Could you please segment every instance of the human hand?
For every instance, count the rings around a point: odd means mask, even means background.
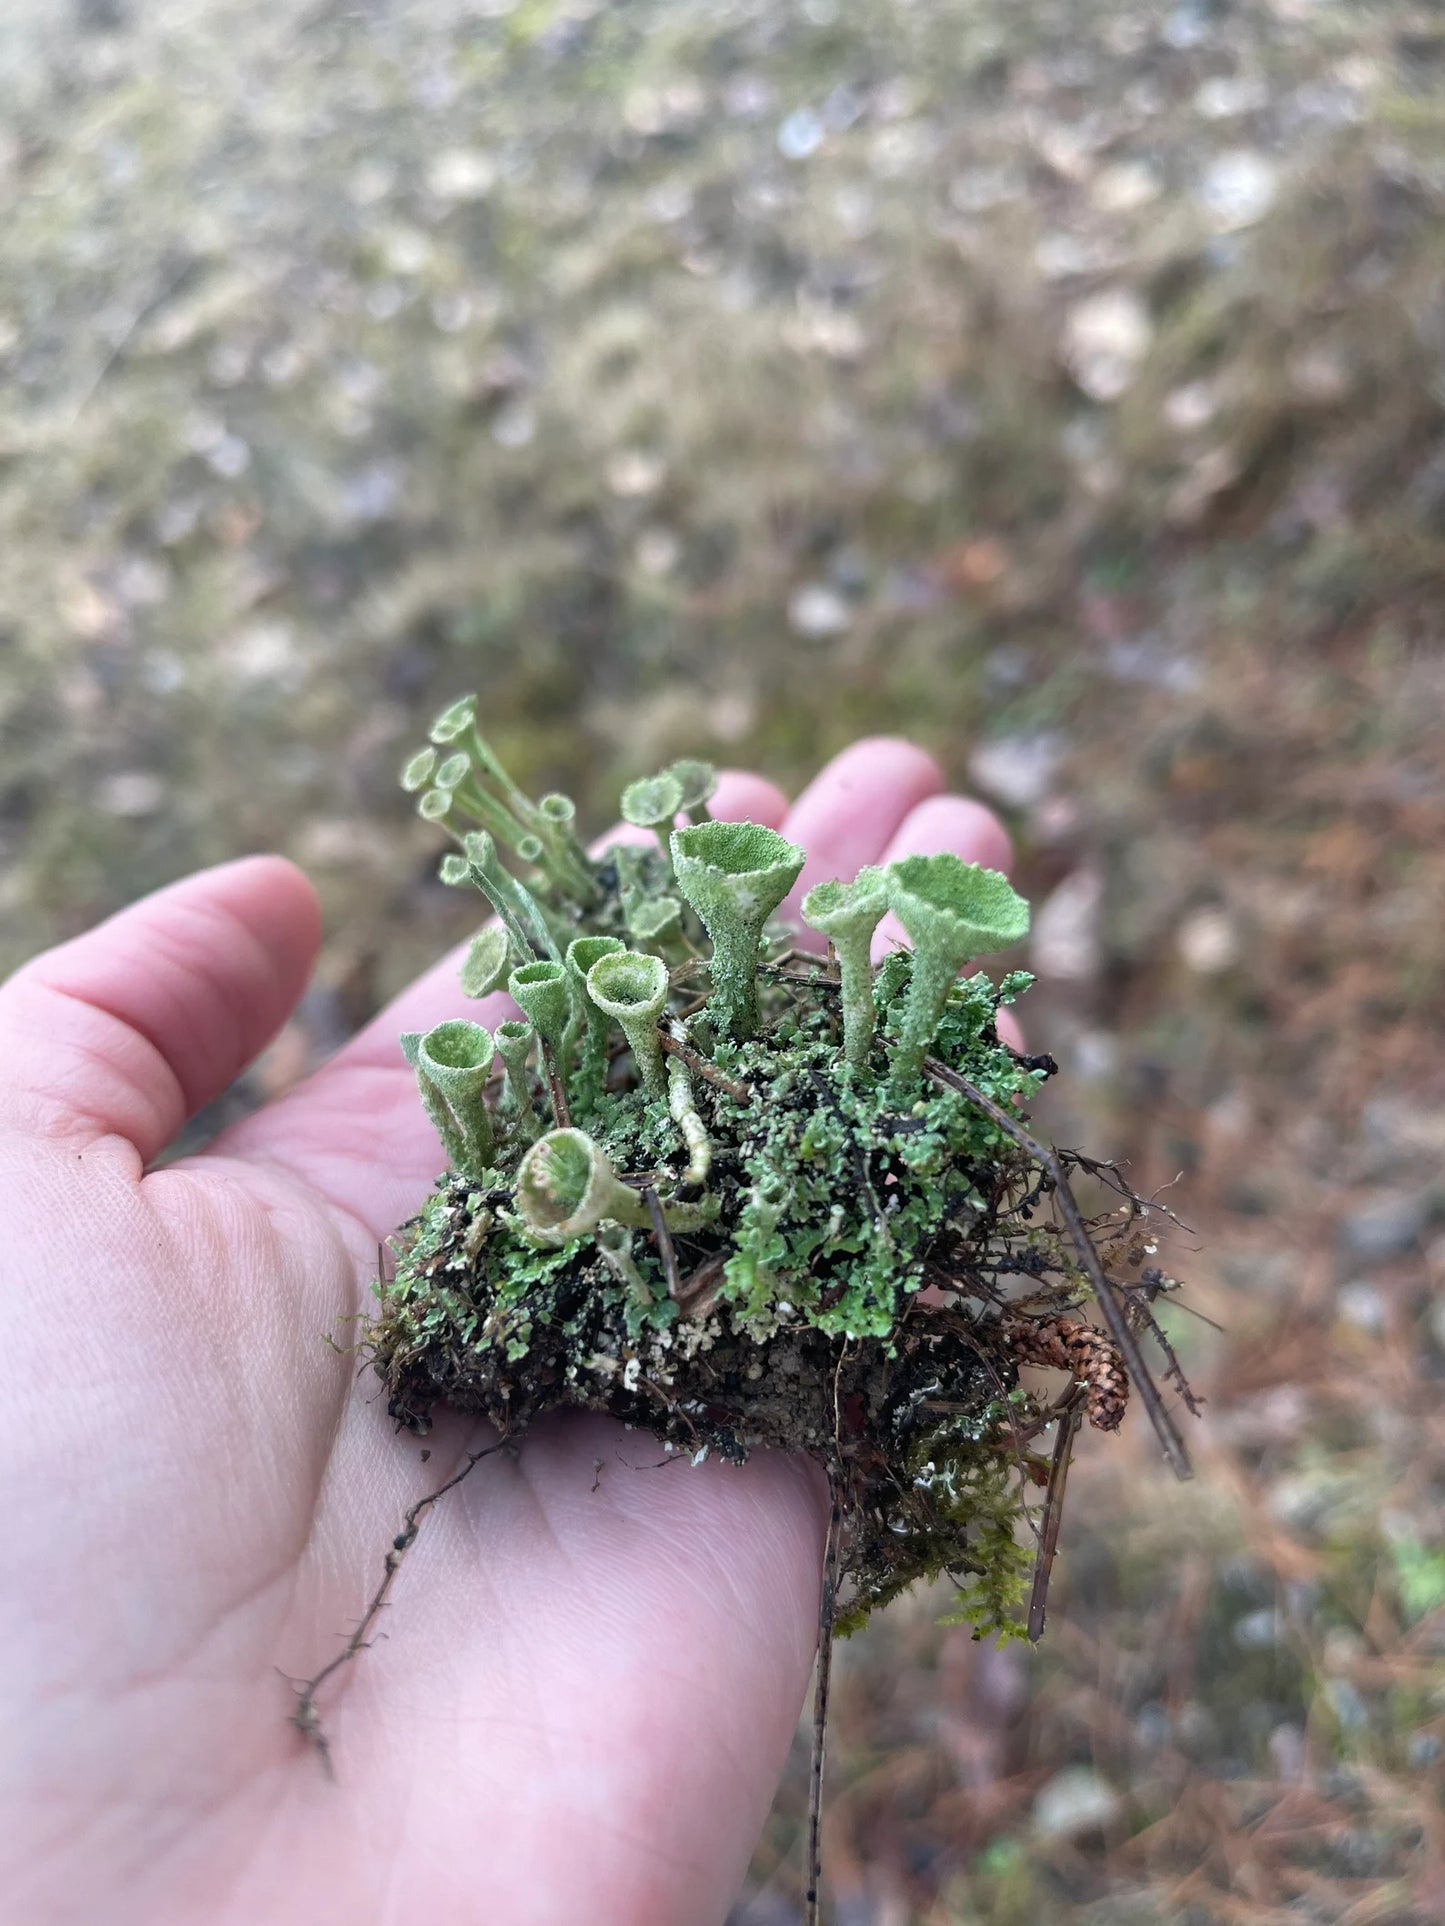
[[[0,1571],[5,1743],[0,1752],[0,1866],[15,1919],[60,1922],[488,1922],[488,1926],[695,1926],[724,1918],[768,1809],[812,1669],[826,1498],[816,1466],[781,1454],[653,1471],[651,1442],[603,1419],[557,1414],[482,1466],[432,1514],[374,1651],[336,1675],[320,1706],[335,1742],[337,1783],[329,1782],[286,1721],[288,1694],[276,1671],[316,1672],[358,1618],[404,1512],[484,1442],[476,1426],[444,1416],[424,1449],[393,1431],[371,1378],[323,1341],[366,1310],[378,1242],[418,1208],[442,1162],[396,1037],[462,1011],[492,1024],[502,1012],[462,1000],[453,958],[421,979],[309,1080],[187,1159],[147,1172],[157,1154],[259,1051],[295,1007],[320,941],[315,899],[301,874],[281,859],[255,857],[190,877],[29,964],[0,989],[0,1184],[7,1311],[0,1484],[8,1550]],[[724,776],[714,813],[776,825],[810,852],[798,890],[869,863],[938,850],[1005,867],[1008,839],[989,811],[947,794],[933,762],[906,742],[876,738],[839,755],[793,805],[757,775]]]

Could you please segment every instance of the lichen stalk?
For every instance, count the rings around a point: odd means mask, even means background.
[[[557,944],[535,898],[499,861],[494,839],[486,831],[468,832],[461,841],[472,882],[484,895],[508,931],[519,964],[540,955],[557,960]]]
[[[683,1138],[689,1161],[681,1181],[684,1188],[699,1189],[706,1183],[711,1166],[712,1150],[711,1140],[695,1105],[691,1080],[686,1065],[678,1056],[672,1055],[667,1061],[669,1111]]]
[[[535,1029],[529,1021],[510,1019],[499,1024],[494,1033],[496,1046],[505,1066],[507,1103],[518,1135],[534,1139],[541,1127],[532,1096],[532,1080],[528,1071],[529,1058],[536,1039]]]
[[[957,974],[971,957],[1005,948],[1028,933],[1029,907],[1000,872],[965,863],[949,854],[903,858],[885,871],[888,901],[914,946],[911,980],[891,1073],[890,1089],[895,1101],[905,1105],[916,1098],[923,1065]]]

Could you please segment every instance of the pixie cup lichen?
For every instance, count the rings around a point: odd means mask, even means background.
[[[669,855],[668,834],[683,805],[684,787],[672,773],[664,772],[658,775],[633,782],[623,792],[620,806],[623,820],[634,826],[652,830],[658,837],[664,856]]]
[[[657,956],[624,950],[601,957],[588,971],[585,987],[593,1004],[622,1028],[646,1092],[653,1097],[665,1094],[665,1077],[658,1021],[667,1003],[669,984],[667,965]]]
[[[508,1019],[498,1024],[494,1033],[497,1054],[501,1056],[505,1067],[507,1102],[517,1133],[530,1139],[536,1136],[540,1127],[533,1101],[528,1062],[536,1037],[533,1025],[526,1020]]]
[[[856,1066],[866,1062],[873,1042],[875,1023],[871,943],[874,932],[888,907],[887,880],[882,868],[864,867],[851,883],[828,881],[816,885],[804,898],[800,910],[804,922],[829,939],[837,956],[840,973],[846,1061]]]
[[[1028,934],[1029,908],[1001,872],[966,863],[949,853],[905,858],[890,865],[887,871],[888,904],[909,936],[913,951],[912,974],[890,1085],[897,1102],[909,1102],[957,974],[971,958],[1008,947]]]
[[[687,814],[692,822],[711,820],[708,804],[717,791],[718,773],[713,763],[691,758],[674,760],[666,772],[680,787],[680,809]]]
[[[484,1027],[464,1019],[449,1019],[427,1032],[405,1033],[400,1040],[403,1052],[415,1071],[424,1106],[454,1164],[472,1175],[480,1174],[490,1162],[494,1151],[494,1131],[484,1092],[495,1055],[494,1039]]]
[[[720,1028],[741,1039],[753,1036],[758,1019],[757,972],[759,946],[765,923],[787,895],[805,863],[805,852],[770,828],[755,824],[707,821],[672,832],[671,853],[678,888],[696,912],[711,940],[713,992],[709,1008]]]
[[[641,901],[627,915],[627,931],[636,942],[652,946],[667,954],[677,954],[686,947],[682,937],[682,906],[675,898],[653,897]]]
[[[563,963],[550,960],[538,960],[512,970],[506,986],[513,1000],[533,1025],[545,1044],[560,1058],[574,1008],[575,988]]]
[[[580,1102],[590,1105],[600,1099],[606,1074],[607,1049],[610,1026],[606,1016],[585,991],[588,971],[603,957],[623,951],[627,947],[620,937],[605,935],[577,937],[569,944],[566,954],[566,965],[573,984],[576,1006],[574,1021],[580,1038],[580,1059],[577,1072],[577,1089]]]

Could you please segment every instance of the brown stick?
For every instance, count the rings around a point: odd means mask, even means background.
[[[1027,1637],[1036,1644],[1044,1632],[1047,1595],[1062,1522],[1065,1488],[1082,1407],[1081,1397],[1075,1391],[1059,1414],[1058,1426],[1045,1501],[1041,1535],[1034,1571],[1027,1624]]]
[[[834,1483],[820,1595],[817,1667],[814,1696],[812,1747],[810,1768],[806,1880],[804,1926],[818,1926],[820,1911],[822,1789],[836,1603],[841,1553],[842,1511],[840,1495]]]
[[[670,1297],[677,1301],[681,1293],[681,1280],[675,1250],[662,1205],[654,1188],[649,1184],[642,1191],[654,1232]]]
[[[746,1103],[752,1094],[746,1085],[728,1076],[680,1039],[665,1030],[660,1033],[660,1042],[664,1051],[678,1057],[688,1069],[724,1091],[740,1103]]]
[[[559,1129],[569,1128],[571,1124],[570,1112],[562,1079],[555,1054],[550,1044],[543,1038],[541,1045],[545,1073],[556,1124]]]
[[[1053,1181],[1059,1208],[1110,1333],[1123,1357],[1133,1381],[1137,1386],[1157,1435],[1176,1476],[1183,1480],[1192,1476],[1188,1454],[1142,1356],[1134,1334],[1100,1262],[1057,1153],[1037,1139],[983,1091],[940,1060],[930,1056],[924,1059],[924,1070],[936,1082],[954,1090],[979,1107],[1029,1155],[1044,1166]]]
[[[829,974],[825,964],[820,963],[810,970],[791,970],[775,964],[760,963],[757,967],[758,974],[767,975],[786,982],[796,982],[815,988],[824,988],[837,992],[841,989],[840,979]]]

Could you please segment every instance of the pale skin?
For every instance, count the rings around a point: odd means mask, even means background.
[[[475,1425],[444,1416],[424,1446],[391,1426],[375,1381],[322,1341],[369,1305],[378,1242],[418,1207],[441,1163],[396,1036],[462,1012],[495,1024],[506,1006],[466,1004],[452,958],[419,981],[309,1080],[186,1160],[147,1170],[178,1129],[251,1061],[295,1007],[321,936],[310,884],[283,859],[258,856],[189,877],[26,966],[0,989],[0,1180],[6,1304],[0,1408],[0,1889],[8,1915],[31,1922],[478,1926],[708,1926],[725,1918],[766,1815],[809,1683],[827,1502],[816,1466],[779,1454],[659,1470],[653,1441],[603,1420],[558,1416],[482,1465],[431,1514],[401,1573],[377,1641],[321,1692],[336,1782],[287,1720],[293,1701],[283,1676],[318,1672],[358,1620],[404,1512],[488,1439]],[[1006,868],[1008,838],[987,809],[948,793],[934,762],[907,742],[855,743],[792,803],[756,774],[725,776],[714,813],[773,824],[810,851],[797,891],[901,854],[943,851]]]

